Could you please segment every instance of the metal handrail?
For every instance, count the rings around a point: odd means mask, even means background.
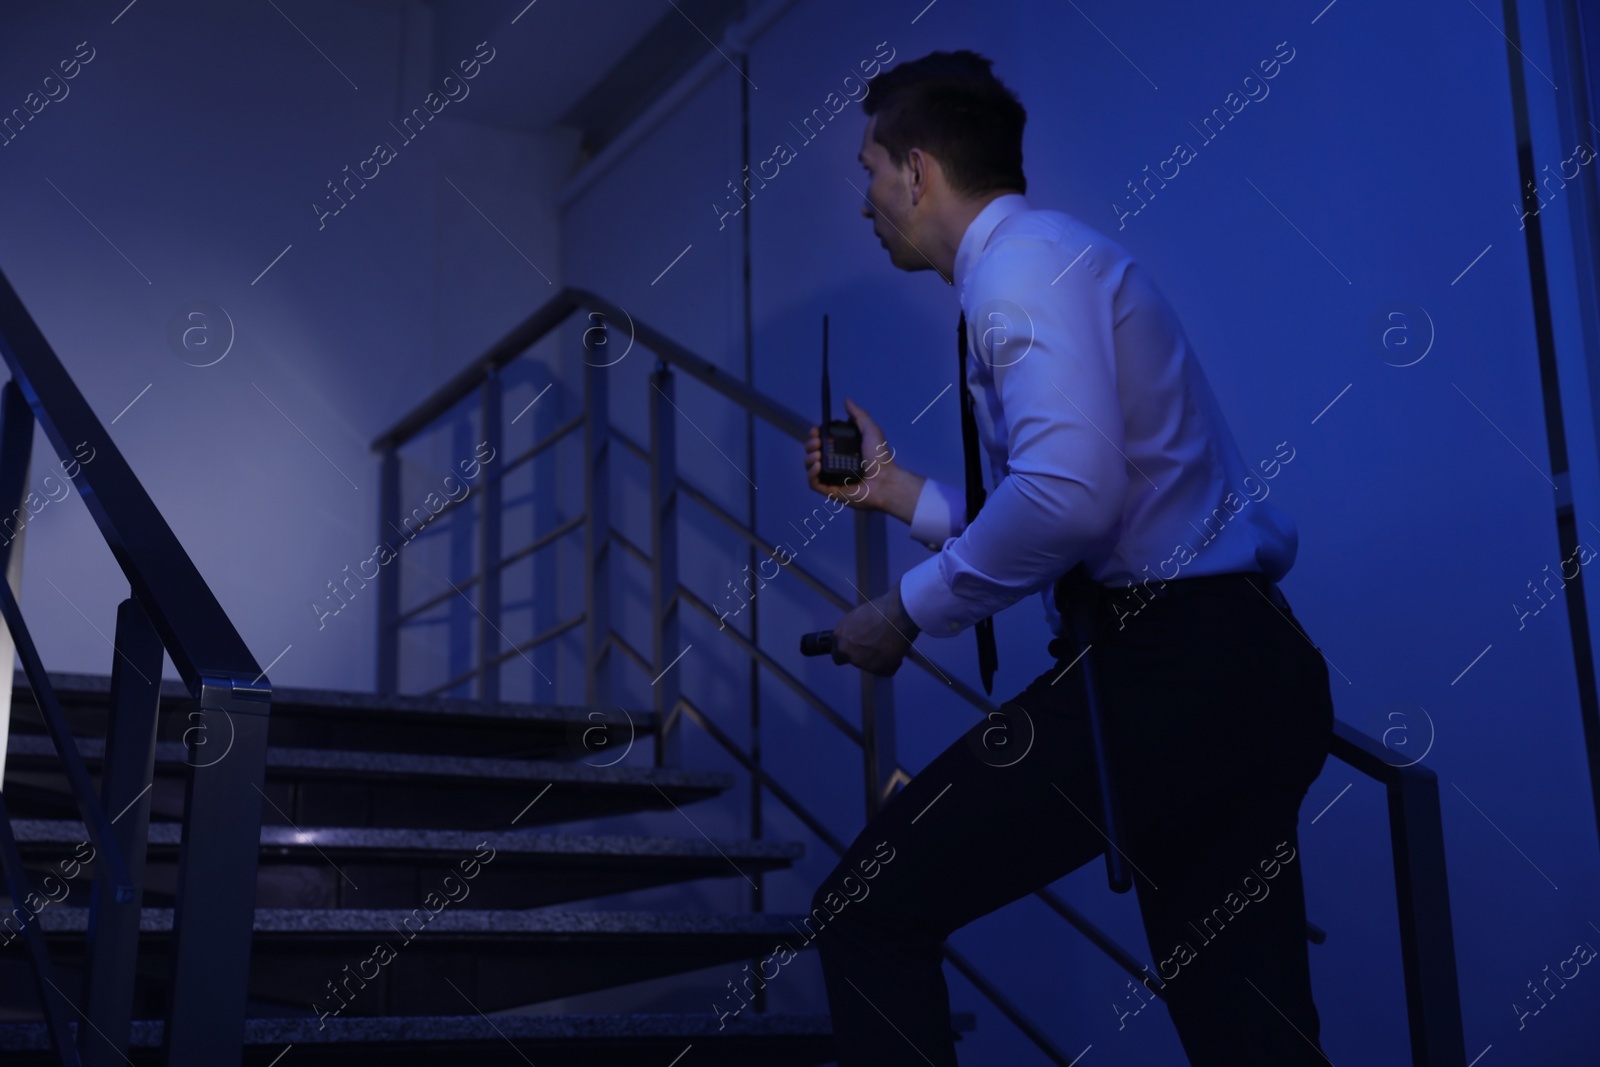
[[[650,549],[638,546],[603,520],[604,484],[587,486],[589,498],[582,520],[588,531],[591,595],[605,550],[613,543],[652,568],[652,655],[646,658],[607,625],[604,604],[592,594],[583,618],[590,623],[588,663],[591,703],[599,688],[595,678],[607,652],[616,648],[643,670],[661,670],[675,647],[679,608],[686,605],[715,622],[715,611],[677,580],[676,569],[662,564],[675,558],[676,499],[687,498],[739,533],[751,546],[764,547],[761,537],[676,474],[671,426],[675,415],[670,368],[678,368],[796,440],[804,440],[810,424],[805,418],[751,388],[610,303],[580,289],[564,289],[372,443],[382,457],[381,529],[395,520],[399,506],[399,448],[475,394],[480,396],[485,429],[498,449],[499,379],[503,369],[581,309],[629,326],[630,341],[650,348],[660,360],[652,380],[650,449],[608,425],[604,379],[591,363],[585,376],[586,414],[568,421],[513,462],[519,463],[584,424],[593,482],[603,482],[605,448],[613,438],[651,468],[653,526]],[[863,726],[857,729],[753,642],[733,631],[739,648],[814,707],[867,755],[865,799],[869,816],[908,775],[894,762],[890,680],[863,676]],[[678,691],[675,680],[653,687],[658,705],[657,761],[671,762],[678,720],[687,717],[713,736],[751,774],[753,786],[773,795],[837,853],[844,847],[814,815]],[[380,577],[379,688],[397,689],[399,630],[404,623],[449,598],[438,596],[401,611],[397,572]],[[856,513],[857,595],[870,595],[887,580],[882,517]],[[1054,1062],[1065,1066],[1069,1060],[1000,992],[951,949],[951,961]],[[508,657],[480,645],[478,664],[433,688],[440,692],[477,678],[480,698],[494,699],[496,666]],[[556,539],[547,532],[523,548],[479,557],[497,561],[466,581],[498,604],[498,571],[506,560],[523,557]],[[969,687],[954,681],[916,650],[910,658],[985,713],[993,706]],[[805,581],[834,607],[847,607],[852,600],[807,570]],[[484,493],[481,515],[494,515],[493,493]],[[561,535],[573,532],[579,520],[562,523]],[[548,631],[523,647],[554,635]]]
[[[96,798],[9,587],[0,596],[0,604],[98,854],[88,956],[90,979],[83,1056],[99,1062],[102,1042],[124,1055],[130,1031],[140,900],[162,650],[168,655],[200,708],[186,737],[197,747],[208,736],[229,737],[226,766],[189,764],[170,962],[171,985],[165,1031],[167,1065],[238,1063],[243,1046],[270,685],[242,638],[7,279],[0,273],[0,351],[12,375],[5,392],[0,450],[0,506],[10,508],[25,487],[34,422],[41,426],[60,460],[78,466],[71,477],[132,591],[119,612],[102,795]],[[79,1051],[66,1039],[64,996],[48,974],[48,955],[34,954],[46,1016],[62,1063],[80,1063]],[[15,848],[5,848],[12,891],[27,875],[9,869]],[[0,816],[5,839],[11,838],[9,820]],[[115,832],[109,824],[131,815]]]
[[[813,422],[754,389],[652,327],[633,319],[625,310],[581,288],[565,287],[494,345],[375,439],[371,449],[382,454],[407,442],[477,390],[490,375],[513,362],[563,323],[574,313],[584,309],[607,317],[614,323],[631,323],[633,340],[651,350],[661,361],[686,373],[796,440],[804,441]]]
[[[501,370],[580,310],[602,319],[591,331],[626,322],[631,340],[652,350],[660,361],[651,379],[649,448],[609,424],[604,369],[587,363],[585,374],[585,414],[562,425],[560,437],[584,424],[590,477],[585,514],[562,525],[562,535],[586,525],[588,546],[589,699],[596,704],[604,658],[616,648],[644,671],[662,671],[678,650],[679,608],[686,606],[715,623],[717,612],[679,581],[676,568],[676,501],[689,499],[757,550],[769,549],[754,527],[731,514],[676,472],[671,368],[682,370],[746,411],[797,440],[805,440],[810,422],[589,291],[566,287],[377,439],[372,447],[383,454],[387,500],[397,505],[398,448],[477,391],[488,405]],[[1381,742],[1337,720],[1330,754],[1387,785],[1414,1063],[1458,1067],[1464,1058],[1436,779],[1426,768],[1391,764]],[[731,630],[739,650],[820,713],[866,754],[866,803],[869,817],[910,775],[894,761],[891,681],[862,674],[862,727],[854,727],[750,638]],[[683,694],[672,677],[652,686],[659,726],[656,736],[658,762],[673,762],[676,722],[686,717],[707,733],[751,774],[752,788],[767,790],[837,854],[844,848],[825,826]],[[614,543],[652,570],[652,655],[645,656],[609,627],[609,611],[595,592],[603,588],[606,551]],[[648,549],[611,528],[605,506],[607,449],[613,439],[650,468],[652,535]],[[886,557],[881,516],[856,512],[857,595],[872,596],[885,579]],[[1136,958],[1047,888],[1035,894],[1129,974],[1142,977]],[[1066,1059],[1031,1022],[952,950],[950,961],[1055,1063]],[[397,584],[385,595],[389,606],[380,612],[380,687],[393,684],[400,616]],[[915,647],[907,657],[983,714],[996,709],[978,690],[948,675]],[[853,602],[817,576],[790,563],[805,583],[837,609]],[[479,665],[446,683],[452,687],[476,676],[482,686],[499,660],[481,648]],[[1323,933],[1308,922],[1308,940],[1321,944]],[[472,581],[485,589],[491,576],[482,573]],[[485,409],[486,425],[499,418]]]
[[[1336,719],[1330,753],[1386,787],[1390,824],[1391,848],[1394,861],[1409,1032],[1414,1064],[1461,1067],[1466,1060],[1437,775],[1417,762],[1395,764],[1387,757],[1399,755],[1378,740]]]
[[[75,447],[86,441],[93,450],[94,461],[82,465],[76,478],[89,512],[159,634],[168,653],[192,695],[198,698],[206,685],[237,679],[239,687],[262,695],[253,699],[264,701],[270,688],[260,676],[260,667],[166,521],[71,378],[4,275],[0,273],[0,351],[39,424],[63,461],[72,460]]]

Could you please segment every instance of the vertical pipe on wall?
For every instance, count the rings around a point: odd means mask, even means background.
[[[1590,144],[1599,87],[1585,58],[1586,48],[1600,58],[1600,20],[1592,10],[1586,14],[1575,0],[1549,0],[1546,9],[1554,76],[1570,90],[1555,95],[1553,102],[1564,145]],[[1588,378],[1590,410],[1600,417],[1600,281],[1600,181],[1591,167],[1568,181],[1576,190],[1568,194],[1566,204],[1571,222],[1572,258],[1579,301],[1573,312],[1579,320]],[[1576,589],[1577,603],[1567,602],[1574,647],[1579,656],[1580,699],[1590,782],[1596,816],[1596,829],[1600,832],[1600,701],[1584,688],[1583,678],[1594,676],[1592,632],[1581,585]],[[1600,437],[1590,444],[1600,450]],[[1568,521],[1576,528],[1575,511]]]
[[[380,694],[398,693],[399,612],[400,567],[396,566],[380,567],[378,582],[377,689]],[[397,525],[400,489],[400,463],[397,448],[391,444],[384,449],[381,460],[378,526],[378,545],[390,544],[390,533]]]
[[[603,318],[584,333],[584,460],[582,470],[585,505],[585,701],[591,708],[610,703],[610,685],[605,669],[610,636],[609,551],[611,536],[609,473],[609,382],[605,365],[588,360],[590,334],[598,329],[598,348],[608,342]]]
[[[1525,239],[1548,450],[1554,484],[1554,520],[1562,560],[1571,559],[1577,551],[1578,540],[1564,415],[1561,402],[1554,322],[1538,195],[1537,177],[1516,0],[1502,0],[1515,136],[1515,152],[1525,212]],[[1572,636],[1581,719],[1588,761],[1592,808],[1600,828],[1600,696],[1589,629],[1585,587],[1581,570],[1565,585],[1568,621]]]
[[[483,435],[494,461],[484,466],[484,484],[479,513],[479,580],[480,591],[478,637],[478,698],[493,703],[500,699],[500,668],[497,662],[501,640],[502,481],[500,475],[503,464],[502,381],[498,368],[490,368],[481,388],[481,425]]]
[[[678,577],[678,557],[674,383],[673,374],[664,362],[659,362],[651,377],[650,418],[650,490],[652,582],[651,587],[652,623],[652,663],[659,673],[652,684],[653,704],[657,717],[656,766],[678,766],[681,744],[676,717],[681,675],[677,659],[682,654],[679,618]]]
[[[750,837],[758,841],[763,835],[763,795],[759,772],[762,764],[761,703],[761,665],[754,656],[748,661],[749,745],[751,768],[749,777]],[[744,372],[744,382],[754,389],[754,352],[752,226],[753,207],[748,204],[741,217],[741,278]],[[739,52],[740,81],[740,155],[743,168],[746,172],[752,163],[750,133],[750,66],[748,50]],[[745,451],[751,482],[746,491],[748,528],[753,534],[757,528],[755,416],[748,408],[745,412]],[[757,913],[764,911],[765,871],[756,871],[749,894],[750,910]],[[760,616],[763,602],[753,603],[750,615],[750,640],[753,647],[760,648]],[[760,554],[753,542],[747,549],[749,573],[759,574]],[[754,1010],[761,1013],[769,1010],[765,983],[755,993]],[[751,964],[759,970],[759,959]]]
[[[761,665],[752,657],[748,661],[749,723],[749,748],[752,765],[750,776],[750,835],[753,840],[763,837],[762,791],[758,771],[762,763],[761,730]],[[752,236],[752,207],[747,205],[741,220],[742,267],[741,272],[744,372],[745,383],[754,389],[754,352]],[[748,408],[745,412],[745,454],[751,481],[746,490],[748,527],[753,534],[757,528],[755,416]],[[751,165],[750,132],[749,53],[743,51],[739,56],[740,74],[740,114],[741,162],[746,169]],[[755,912],[763,912],[764,871],[754,875],[750,896],[750,909]],[[760,648],[760,612],[765,600],[753,605],[750,615],[750,639],[752,646]],[[759,574],[760,555],[752,543],[747,550],[749,573]],[[767,1011],[765,984],[756,993],[755,1011]]]

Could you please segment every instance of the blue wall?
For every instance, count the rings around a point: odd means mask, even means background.
[[[851,107],[808,143],[793,128],[885,41],[901,59],[963,46],[988,54],[1031,111],[1025,154],[1033,203],[1071,212],[1129,247],[1151,270],[1181,314],[1249,462],[1287,440],[1296,455],[1274,484],[1275,499],[1300,525],[1300,553],[1283,589],[1331,663],[1338,717],[1396,747],[1395,763],[1423,756],[1440,778],[1469,1058],[1493,1044],[1487,1062],[1590,1063],[1597,1044],[1588,1020],[1600,993],[1574,986],[1518,1029],[1526,984],[1588,937],[1598,870],[1569,631],[1563,603],[1522,619],[1508,606],[1560,562],[1522,232],[1504,38],[1469,5],[1223,3],[1150,12],[1112,5],[857,5],[814,0],[798,5],[752,44],[749,71],[752,162],[788,141],[796,155],[750,202],[756,387],[811,415],[820,314],[832,315],[835,385],[875,413],[908,466],[952,480],[959,475],[959,430],[950,396],[910,423],[951,378],[948,336],[958,308],[932,274],[900,275],[886,263],[859,214],[861,112]],[[740,74],[729,66],[617,165],[585,186],[565,216],[566,272],[738,374],[743,365],[739,295],[743,227],[725,183],[739,179]],[[1333,1062],[1409,1062],[1384,793],[1378,785],[1332,759],[1303,806],[1302,838],[1310,917],[1330,934],[1311,954],[1327,1049]],[[1155,1010],[1117,1023],[1123,975],[1032,899],[974,924],[953,939],[1068,1050],[1128,1063],[1182,1063],[1171,1025]],[[774,541],[810,509],[796,444],[769,433],[746,455],[741,423],[727,405],[680,378],[684,412],[728,454],[722,460],[680,423],[684,467],[730,507],[743,500],[743,471],[758,484],[758,525]],[[858,756],[815,712],[772,685],[762,714],[768,766],[847,839],[860,826]],[[845,708],[855,708],[853,679],[788,654],[793,634],[831,624],[836,615],[790,575],[760,593],[761,627],[787,666]],[[913,771],[952,740],[973,714],[910,667],[897,677],[900,760]],[[747,717],[732,645],[705,626],[683,664],[685,689],[738,734]],[[1031,600],[997,620],[1005,655],[995,692],[1014,692],[1048,664],[1044,626]],[[1095,864],[1058,886],[1067,898],[1144,956],[1135,902],[1110,895]],[[954,974],[953,1000],[982,1020],[969,1045],[974,1062],[1037,1062],[1038,1054]],[[1126,184],[1173,153],[1175,141],[1190,141],[1196,156],[1138,212]],[[800,906],[832,861],[814,840],[807,868],[768,891],[769,907]],[[841,525],[801,557],[844,587],[852,544]],[[708,598],[746,562],[740,545],[724,538],[721,561],[700,562]],[[976,679],[969,638],[924,643],[945,668]],[[896,573],[924,555],[899,529],[890,536]],[[1239,110],[1208,143],[1191,126],[1228,104]],[[819,993],[799,982],[772,991],[776,1002],[816,1005]],[[772,803],[769,834],[809,836]],[[1290,57],[1269,82],[1244,82],[1262,60]],[[686,257],[654,285],[657,272],[689,245]],[[615,390],[642,396],[643,378]]]
[[[271,6],[73,0],[0,16],[0,113],[21,104],[85,40],[94,57],[0,154],[0,263],[249,642],[277,683],[371,688],[375,590],[318,622],[325,583],[372,553],[377,481],[368,441],[565,282],[592,288],[737,376],[744,372],[745,298],[752,309],[755,387],[811,415],[819,317],[832,315],[835,385],[874,412],[910,467],[953,480],[960,444],[951,395],[911,422],[949,381],[955,299],[928,274],[902,275],[887,265],[859,213],[861,113],[850,107],[807,143],[795,129],[866,58],[970,46],[990,56],[1030,109],[1026,156],[1033,203],[1072,212],[1134,251],[1181,313],[1247,462],[1293,446],[1273,498],[1300,526],[1300,557],[1282,586],[1331,663],[1338,717],[1439,772],[1469,1058],[1492,1046],[1480,1063],[1591,1063],[1599,992],[1580,979],[1518,1028],[1527,983],[1600,934],[1596,837],[1564,601],[1520,618],[1515,605],[1560,561],[1499,6],[1438,0],[1127,5],[801,0],[749,43],[749,78],[725,65],[610,168],[579,172],[574,138],[491,125],[496,79],[513,65],[548,62],[546,6],[476,5],[496,56],[451,106],[322,229],[311,204],[430,90],[460,32],[430,44],[431,7],[420,3],[280,4],[317,43],[315,48]],[[1409,1061],[1384,793],[1333,760],[1305,800],[1301,830],[1310,917],[1329,934],[1311,953],[1330,1060],[1397,1065]],[[953,941],[1073,1055],[1092,1044],[1087,1063],[1179,1064],[1182,1052],[1159,1008],[1118,1022],[1124,974],[1032,899],[961,930]],[[101,672],[120,576],[81,507],[65,502],[45,510],[29,529],[23,599],[51,668]],[[743,515],[754,483],[758,528],[775,542],[812,511],[795,443],[765,428],[747,451],[741,415],[680,374],[680,467],[721,506]],[[762,743],[770,771],[847,840],[861,826],[860,757],[835,729],[768,676],[762,683]],[[1544,210],[1578,526],[1600,544],[1600,462],[1579,324],[1567,195]],[[854,675],[793,655],[794,634],[831,625],[836,613],[786,573],[734,625],[758,623],[777,659],[849,717],[858,704]],[[729,635],[690,614],[683,689],[740,742],[750,742],[748,673]],[[797,819],[768,799],[764,826],[751,828],[747,792],[696,812],[705,833],[806,840],[806,863],[768,880],[767,908],[801,910],[832,859]],[[580,366],[570,333],[508,374],[508,412],[552,390],[509,434],[511,451],[578,412]],[[897,678],[900,763],[915,772],[972,722],[973,712],[910,667]],[[684,505],[684,581],[714,604],[748,561],[743,546],[708,516]],[[512,575],[513,641],[553,623],[577,605],[571,550]],[[1576,147],[1555,120],[1543,7],[1521,3],[1536,162],[1553,166]],[[582,506],[570,456],[553,454],[519,484],[506,535],[551,528]],[[447,677],[470,660],[471,608],[459,602],[405,645],[415,684]],[[950,976],[955,1008],[978,1013],[969,1062],[1041,1063],[1040,1055],[961,978]],[[1048,665],[1043,622],[1031,600],[997,620],[1006,653],[995,692],[1013,692]],[[1128,947],[1147,956],[1133,898],[1110,895],[1095,864],[1055,888]],[[471,526],[450,525],[406,551],[408,590],[419,597],[470,567]],[[407,451],[407,508],[474,449],[466,415]],[[235,345],[215,366],[169,343],[172,319],[203,299],[228,311]],[[614,424],[644,440],[652,359],[642,350],[611,369]],[[796,155],[738,216],[727,213],[741,170],[741,98],[747,96],[753,162],[784,140]],[[637,543],[649,543],[644,466],[615,450],[615,524]],[[616,624],[638,648],[649,650],[648,574],[618,558]],[[512,663],[507,695],[571,700],[575,637],[533,660],[567,688],[541,692],[531,664]],[[799,558],[842,589],[853,565],[850,526],[835,522]],[[825,1001],[809,958],[771,987],[773,1008],[820,1011]],[[1196,156],[1134,215],[1127,189],[1181,140]],[[711,1003],[732,968],[638,994],[635,1004]],[[743,907],[749,894],[736,882],[659,897],[686,906]],[[924,642],[943,668],[976,683],[970,639]],[[1209,144],[1193,128],[1233,93],[1254,95]],[[732,762],[690,728],[685,763],[732,770]],[[650,676],[619,667],[617,702],[648,705]],[[895,574],[926,555],[896,527],[890,541]],[[1264,86],[1244,78],[1293,52]],[[635,824],[688,835],[672,815]]]

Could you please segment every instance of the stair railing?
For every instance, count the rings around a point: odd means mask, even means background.
[[[0,796],[0,859],[29,956],[54,1054],[62,1064],[98,1067],[128,1062],[145,858],[156,745],[157,711],[164,650],[198,704],[185,735],[188,768],[169,961],[168,1009],[163,1032],[163,1062],[172,1067],[205,1067],[240,1062],[243,1049],[271,686],[228,617],[6,278],[0,274],[0,350],[12,376],[0,392],[0,512],[0,587],[0,611],[93,847],[93,875],[82,989],[76,1001],[57,981],[38,915],[22,904],[35,898],[4,801]],[[98,795],[17,603],[19,533],[38,495],[27,488],[35,423],[41,427],[128,581],[130,593],[117,610],[104,761]]]
[[[497,453],[501,446],[501,371],[581,311],[592,324],[584,331],[583,412],[491,471],[475,517],[479,523],[477,574],[402,611],[399,569],[383,567],[379,581],[377,684],[384,693],[398,693],[401,631],[444,602],[473,588],[479,621],[475,665],[427,691],[445,692],[473,682],[479,699],[499,699],[499,666],[581,625],[584,629],[585,697],[590,706],[609,705],[612,651],[652,680],[657,766],[677,766],[679,729],[686,718],[725,750],[750,776],[752,794],[769,793],[837,855],[846,847],[796,796],[762,766],[759,756],[759,707],[752,708],[752,750],[744,749],[682,690],[678,672],[669,669],[682,651],[682,609],[718,623],[717,611],[679,580],[679,505],[687,502],[716,520],[757,552],[775,554],[776,547],[679,472],[676,454],[675,370],[695,379],[749,415],[801,442],[813,422],[741,381],[610,302],[580,288],[563,289],[372,443],[381,460],[380,536],[386,538],[400,525],[400,449],[477,393],[483,434]],[[1391,763],[1381,742],[1338,721],[1330,754],[1387,787],[1413,1063],[1419,1067],[1463,1067],[1465,1058],[1436,775],[1425,767]],[[893,680],[861,672],[859,728],[775,660],[764,645],[729,626],[723,630],[750,662],[786,687],[862,750],[864,812],[869,820],[910,774],[895,760]],[[499,483],[509,473],[579,430],[583,438],[585,511],[507,554],[499,538]],[[581,530],[584,538],[585,609],[523,641],[502,649],[500,575],[506,566]],[[608,361],[586,358],[608,350],[610,328],[624,322],[632,343],[654,352],[646,442],[635,440],[610,421]],[[887,525],[882,513],[854,511],[854,595],[844,594],[793,558],[783,567],[841,613],[888,589]],[[639,650],[611,626],[609,576],[613,546],[651,571],[651,649]],[[649,468],[650,545],[640,546],[612,527],[610,516],[610,447],[615,442]],[[946,945],[950,962],[1056,1065],[1068,1067],[1072,1060],[962,955]],[[1146,978],[1147,966],[1048,888],[1034,894],[1137,980]],[[913,648],[908,658],[984,715],[996,713],[994,704]],[[1323,932],[1308,923],[1308,938],[1320,944]]]

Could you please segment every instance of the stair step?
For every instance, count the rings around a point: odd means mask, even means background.
[[[578,763],[383,752],[269,747],[266,756],[267,799],[262,815],[264,824],[331,825],[425,829],[479,826],[540,825],[680,806],[718,795],[733,785],[732,775],[669,768],[601,767]],[[11,808],[20,816],[60,815],[74,809],[53,744],[47,736],[12,734],[3,789],[10,804],[16,782],[18,801]],[[151,794],[152,818],[181,819],[188,750],[179,742],[157,743],[155,781]],[[104,757],[105,743],[101,737],[78,737],[76,742],[86,763],[96,772]],[[57,811],[46,811],[53,796]]]
[[[710,985],[719,990],[726,981],[739,978],[743,964],[770,956],[785,942],[794,952],[806,949],[805,915],[615,911],[467,909],[445,904],[437,914],[422,906],[412,909],[256,909],[249,994],[256,1003],[275,1004],[312,1014],[314,998],[327,1010],[338,1006],[326,984],[348,981],[345,1015],[426,1013],[453,996],[466,995],[480,1011],[490,1012],[713,967],[727,967]],[[166,979],[164,949],[172,928],[173,910],[146,908],[141,912],[141,975],[150,983],[142,992],[141,1015],[160,1016],[160,989]],[[89,915],[87,908],[50,905],[37,916],[65,982],[76,981]]]
[[[789,867],[805,854],[801,843],[623,836],[566,835],[517,830],[484,832],[372,828],[264,826],[256,905],[262,908],[410,908],[484,843],[494,850],[494,877],[476,882],[460,907],[527,909],[703,878],[738,878]],[[82,823],[71,820],[18,820],[12,825],[25,859],[36,866],[48,866],[70,857],[86,837]],[[145,904],[171,905],[181,827],[173,821],[150,825]]]
[[[294,1065],[350,1064],[352,1055],[381,1056],[385,1067],[437,1067],[443,1055],[481,1067],[521,1067],[530,1061],[544,1067],[666,1067],[689,1048],[694,1051],[683,1067],[813,1067],[831,1061],[835,1054],[829,1017],[821,1014],[742,1014],[721,1024],[710,1011],[694,1014],[566,1015],[439,1016],[331,1018],[321,1025],[314,1019],[251,1018],[246,1024],[245,1065],[265,1067],[292,1045]],[[0,1049],[6,1063],[24,1067],[48,1065],[48,1037],[42,1023],[0,1023]],[[163,1023],[153,1020],[135,1021],[130,1059],[137,1067],[157,1064]],[[954,1013],[952,1021],[958,1035],[973,1030],[976,1021],[970,1013]]]
[[[348,691],[274,687],[268,739],[272,746],[365,750],[506,758],[581,759],[596,764],[610,762],[632,742],[654,734],[657,722],[654,712],[517,702],[488,703],[453,698],[373,694]],[[105,736],[109,676],[51,672],[50,681],[75,732],[87,736]],[[161,686],[162,737],[177,741],[191,724],[187,714],[198,706],[180,681],[164,680]],[[23,672],[16,674],[12,729],[41,734],[43,723]]]

